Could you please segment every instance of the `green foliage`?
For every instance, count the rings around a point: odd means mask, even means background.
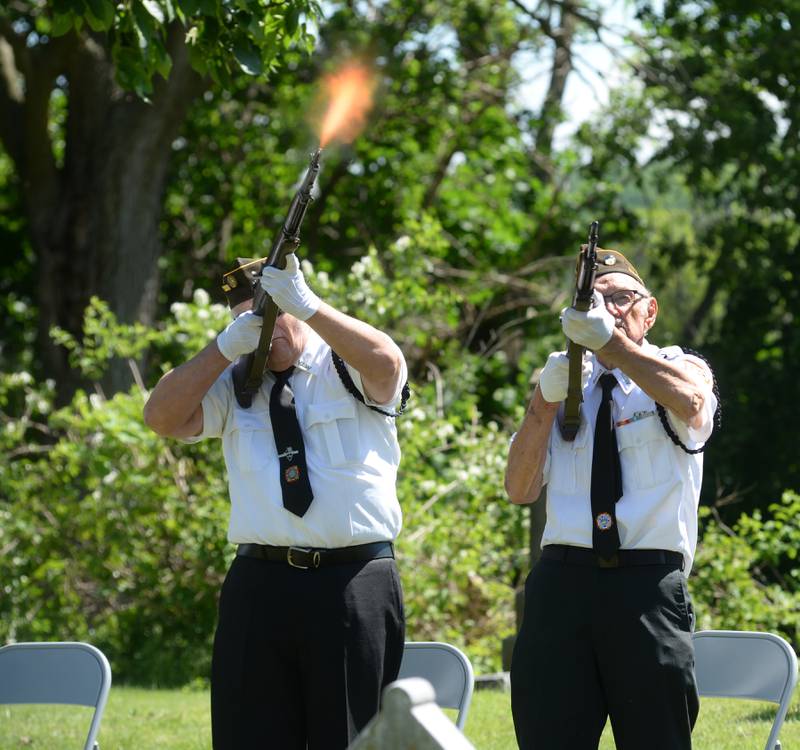
[[[553,295],[546,282],[531,289],[522,273],[511,286],[498,271],[516,273],[524,262],[564,250],[559,192],[532,176],[528,121],[515,101],[520,76],[511,63],[514,52],[539,38],[537,28],[520,23],[508,6],[486,2],[443,4],[391,1],[373,11],[361,5],[332,4],[313,57],[288,56],[269,89],[245,83],[197,105],[186,133],[186,144],[178,144],[164,227],[173,250],[165,264],[165,300],[187,291],[186,278],[208,286],[238,255],[263,255],[291,200],[291,190],[314,142],[305,120],[320,75],[331,67],[340,50],[368,49],[380,80],[375,109],[362,135],[350,146],[325,149],[318,194],[303,228],[300,254],[325,271],[344,271],[372,245],[382,257],[402,234],[413,236],[413,222],[428,221],[439,231],[439,246],[430,269],[439,286],[458,287],[465,299],[451,336],[462,339],[481,318],[469,346],[476,348],[486,331]],[[488,49],[478,54],[480,46],[464,29],[480,29]],[[390,275],[391,283],[401,281],[403,273]]]
[[[3,640],[90,640],[113,656],[116,674],[123,680],[170,685],[182,684],[207,670],[211,634],[216,613],[215,592],[221,582],[226,553],[221,532],[227,510],[226,489],[220,460],[208,446],[187,446],[163,443],[145,428],[141,420],[142,394],[136,391],[107,400],[79,392],[69,406],[51,414],[46,425],[41,421],[52,409],[52,384],[37,386],[22,376],[1,376],[4,429],[0,438],[5,459],[0,467],[0,545],[5,552],[0,563],[4,583],[1,603]],[[27,408],[21,417],[12,420],[6,411],[10,403],[24,399]],[[46,442],[34,439],[39,431]]]
[[[0,281],[0,370],[12,369],[16,366],[30,367],[33,354],[31,348],[36,332],[29,322],[36,317],[30,301],[33,295],[34,278],[32,253],[25,235],[26,223],[18,210],[21,202],[20,187],[13,178],[13,166],[11,160],[0,151],[0,266],[4,269]]]
[[[78,370],[86,377],[97,381],[101,379],[106,369],[108,361],[114,353],[132,360],[138,357],[154,342],[155,334],[142,324],[127,326],[120,325],[106,303],[94,296],[84,314],[83,338],[80,342],[68,332],[59,327],[54,327],[50,333],[54,341],[68,350],[71,367]]]
[[[446,383],[436,379],[414,390],[415,405],[400,425],[403,460],[398,487],[405,515],[405,529],[397,543],[406,599],[409,637],[419,640],[446,640],[467,648],[479,672],[496,671],[499,666],[499,642],[514,632],[513,589],[524,573],[527,565],[528,514],[508,503],[501,486],[508,440],[496,423],[483,421],[468,387],[480,370],[480,364],[468,360],[448,373]],[[437,401],[437,389],[444,397]]]
[[[187,445],[162,441],[144,426],[141,415],[145,394],[137,388],[108,400],[98,394],[78,392],[70,405],[55,411],[53,382],[36,383],[26,372],[0,375],[0,450],[6,458],[0,465],[0,547],[8,552],[3,557],[2,640],[87,639],[98,644],[114,657],[116,675],[129,681],[175,685],[207,673],[211,634],[216,615],[216,596],[230,551],[225,548],[223,530],[227,513],[227,490],[221,457],[211,444]],[[160,331],[119,325],[104,303],[96,299],[87,310],[84,340],[79,342],[60,331],[58,335],[84,373],[100,377],[111,355],[135,357],[149,344],[165,358],[199,349],[218,331],[228,312],[199,291],[193,304],[175,306],[173,320]]]
[[[14,3],[13,16],[32,23],[38,37],[59,37],[67,34],[92,32],[104,35],[108,41],[119,84],[145,98],[151,96],[155,77],[167,78],[171,72],[170,35],[183,35],[188,43],[191,63],[198,72],[226,85],[241,71],[250,75],[259,75],[275,68],[279,56],[292,42],[307,48],[314,42],[307,25],[308,18],[320,13],[317,3],[312,0],[291,0],[277,4],[264,0],[238,0],[234,4],[223,0],[134,0],[124,3],[115,3],[110,0],[53,0],[49,3],[31,2]]]
[[[800,545],[800,495],[788,490],[782,494],[781,502],[770,505],[767,513],[757,510],[750,514],[742,514],[732,527],[728,527],[708,508],[701,508],[702,534],[690,583],[698,619],[698,629],[735,629],[777,632],[792,642],[796,650],[800,644],[800,561],[797,556]]]
[[[128,360],[132,368],[137,368],[135,363],[147,350],[152,350],[152,355],[167,368],[184,360],[188,352],[196,352],[214,338],[230,320],[227,307],[210,301],[209,295],[203,290],[196,290],[191,304],[176,302],[171,307],[172,317],[156,331],[142,324],[120,324],[106,302],[94,296],[84,314],[83,334],[80,340],[61,328],[55,326],[51,332],[52,338],[69,352],[70,365],[89,379],[99,381],[105,373],[113,356]]]

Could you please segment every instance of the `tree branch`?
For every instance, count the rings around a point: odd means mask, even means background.
[[[556,48],[554,52],[550,83],[542,106],[540,118],[540,125],[535,135],[536,151],[546,156],[552,153],[552,142],[555,128],[557,123],[561,118],[561,106],[568,76],[573,68],[571,52],[572,42],[577,23],[576,17],[566,5],[562,11],[560,34],[554,39]]]
[[[446,175],[453,158],[458,151],[462,149],[462,140],[456,133],[451,133],[445,148],[439,158],[431,180],[422,201],[422,207],[427,210],[435,201],[442,183]],[[483,102],[479,109],[465,118],[463,123],[468,129],[471,124],[482,116],[485,112],[494,102],[490,99]]]
[[[538,15],[533,11],[528,8],[519,0],[510,0],[510,2],[532,20],[535,21],[546,36],[553,38],[554,32],[551,24],[548,18]]]
[[[548,0],[548,3],[559,7],[563,13],[571,14],[584,23],[598,35],[603,26],[600,17],[588,14],[573,0]],[[525,6],[520,0],[510,0],[511,3],[539,25],[543,33],[555,41],[558,41],[559,36],[563,33],[561,28],[554,28],[548,19]]]

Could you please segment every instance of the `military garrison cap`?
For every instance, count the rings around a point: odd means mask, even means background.
[[[636,280],[644,287],[646,286],[640,276],[633,264],[620,252],[596,247],[597,263],[596,277],[611,273],[620,273],[630,276]],[[586,247],[585,244],[582,249]]]
[[[223,275],[222,288],[225,294],[230,308],[233,309],[236,305],[253,298],[255,281],[267,258],[254,259],[250,258],[237,258],[238,266],[232,270],[227,272]]]

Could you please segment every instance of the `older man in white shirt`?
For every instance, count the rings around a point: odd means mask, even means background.
[[[395,484],[400,455],[393,415],[402,400],[407,367],[401,351],[386,334],[323,303],[307,286],[295,255],[288,255],[286,269],[264,268],[260,283],[282,312],[276,320],[266,378],[249,408],[240,408],[233,392],[232,362],[257,348],[262,318],[244,310],[204,351],[160,379],[145,407],[145,422],[160,435],[189,440],[220,437],[228,473],[231,507],[228,537],[238,550],[222,588],[212,664],[212,737],[215,750],[273,747],[283,750],[343,750],[376,712],[382,688],[397,677],[402,656],[405,624],[401,587],[392,546],[402,524]],[[295,431],[284,438],[286,411]],[[247,299],[239,300],[233,311],[248,307]]]
[[[644,338],[655,322],[659,305],[623,254],[598,248],[598,268],[593,307],[586,313],[569,308],[562,312],[562,327],[568,338],[591,351],[583,362],[583,401],[581,427],[573,441],[564,440],[557,425],[568,383],[568,359],[562,351],[550,355],[509,453],[505,486],[512,503],[534,503],[545,485],[547,501],[541,558],[526,582],[525,610],[512,661],[512,709],[520,750],[596,750],[606,720],[610,717],[618,750],[689,750],[698,707],[691,636],[693,614],[686,583],[697,541],[697,510],[702,477],[702,446],[711,434],[717,405],[711,372],[703,360],[676,347],[657,348]]]

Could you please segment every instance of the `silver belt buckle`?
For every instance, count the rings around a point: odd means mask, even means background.
[[[292,560],[292,552],[311,553],[313,548],[288,547],[287,552],[287,561],[289,565],[298,569],[306,570],[311,567],[318,568],[320,563],[320,556],[319,551],[314,551],[312,557],[312,565],[301,565]]]

